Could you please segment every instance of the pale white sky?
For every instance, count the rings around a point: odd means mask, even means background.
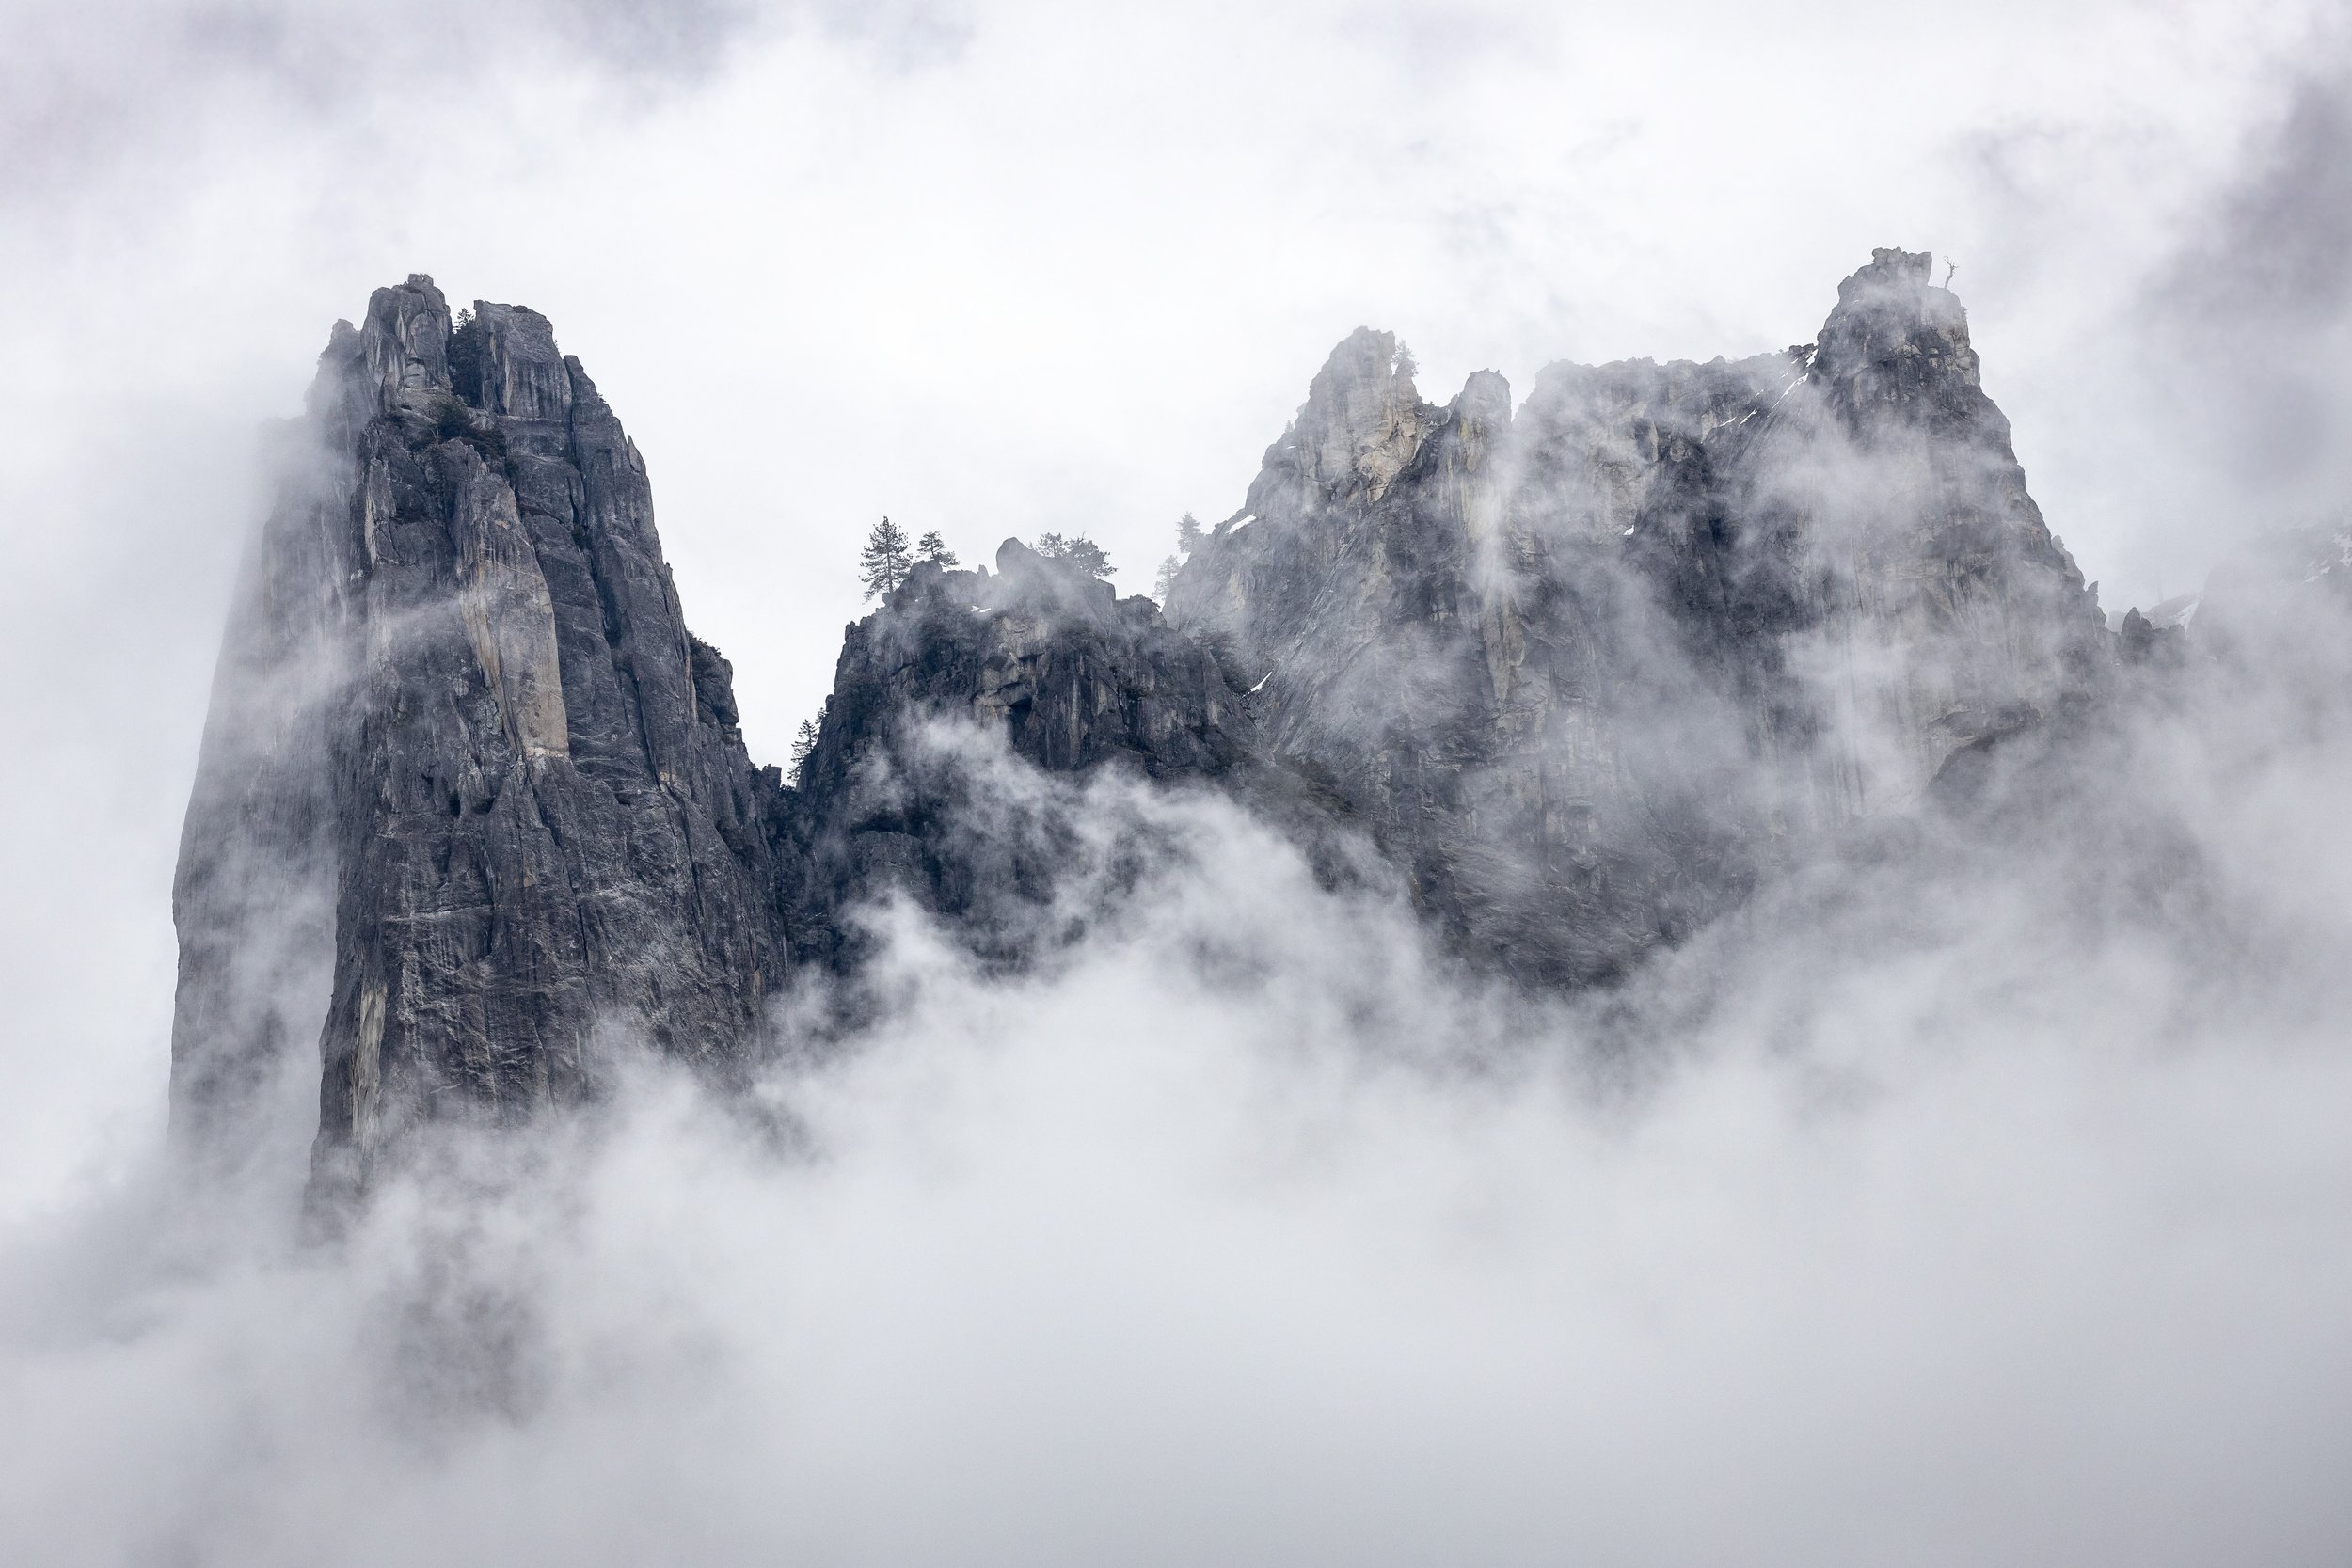
[[[652,0],[0,0],[0,1550],[27,1561],[1002,1563],[2343,1563],[2352,1151],[2344,1135],[2344,768],[2290,679],[2202,747],[2143,747],[2120,791],[2184,842],[2080,844],[2017,875],[1766,903],[1706,972],[1721,990],[1624,1095],[1587,1095],[1576,1025],[1451,983],[1403,911],[1327,894],[1265,832],[1182,795],[1152,797],[1198,851],[1054,974],[984,985],[908,937],[913,1009],[850,1059],[775,1086],[821,1157],[786,1161],[675,1085],[628,1080],[600,1140],[392,1184],[341,1249],[291,1249],[153,1202],[174,982],[169,879],[232,568],[259,510],[259,432],[295,409],[330,323],[405,274],[547,312],[639,442],[691,625],[732,657],[754,755],[776,759],[828,688],[864,530],[882,512],[982,560],[1007,533],[1089,531],[1143,591],[1182,512],[1230,513],[1332,343],[1362,323],[1402,333],[1436,399],[1491,366],[1524,394],[1548,360],[1752,354],[1812,338],[1842,277],[1888,244],[1947,256],[2040,501],[2112,607],[2186,588],[2248,531],[2344,495],[2352,403],[2352,76],[2337,4],[2308,0],[1613,5]],[[2174,900],[2211,895],[2235,947],[2191,942]]]
[[[844,7],[72,3],[3,7],[0,341],[8,344],[0,512],[9,734],[32,745],[8,782],[10,885],[47,890],[1,912],[24,1049],[10,1052],[41,1113],[0,1112],[0,1175],[43,1188],[115,1130],[135,1142],[159,1114],[171,958],[165,889],[236,545],[253,519],[256,427],[294,409],[332,319],[360,314],[371,287],[421,269],[451,292],[536,307],[596,376],[645,453],[690,624],[733,657],[754,754],[775,758],[829,687],[860,533],[883,512],[983,560],[1007,533],[1089,531],[1142,592],[1181,513],[1228,514],[1332,343],[1360,323],[1400,331],[1436,398],[1491,365],[1523,394],[1549,359],[1743,355],[1811,338],[1842,276],[1884,244],[1947,255],[2037,496],[2111,606],[2178,591],[2261,515],[2312,506],[2344,473],[2341,80],[2333,8],[2290,3],[1486,5],[992,3]]]

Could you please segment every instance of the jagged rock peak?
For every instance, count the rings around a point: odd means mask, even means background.
[[[524,307],[476,300],[466,326],[452,337],[452,370],[454,390],[471,404],[489,414],[520,420],[561,420],[567,419],[573,403],[573,379],[580,374],[578,362],[564,356],[557,347],[551,324],[542,314]]]
[[[397,391],[449,391],[451,383],[448,359],[452,317],[444,296],[428,275],[412,274],[404,284],[378,289],[373,293],[358,343],[370,376],[388,398]]]
[[[1952,425],[1998,421],[1999,439],[2007,444],[2007,423],[1981,392],[1980,363],[1971,344],[1965,309],[1953,293],[1931,282],[1932,255],[1881,248],[1871,262],[1840,284],[1838,300],[1819,335],[1807,376],[1858,432],[1871,411],[1899,411],[1914,419],[1940,419]]]
[[[1846,304],[1862,295],[1881,291],[1907,293],[1925,291],[1932,282],[1933,255],[1930,252],[1911,252],[1896,247],[1873,248],[1871,262],[1842,280],[1839,289],[1839,303]]]
[[[1790,854],[1855,817],[1905,807],[1957,745],[2042,721],[2090,680],[2106,645],[2094,605],[2031,500],[2001,416],[1982,391],[1964,312],[1923,254],[1887,248],[1845,281],[1814,346],[1737,361],[1549,365],[1515,418],[1500,378],[1476,377],[1445,411],[1406,393],[1387,335],[1360,331],[1341,344],[1248,493],[1249,527],[1220,531],[1177,575],[1168,611],[1178,626],[1219,635],[1268,670],[1263,727],[1278,759],[1326,778],[1468,943],[1532,977],[1576,982],[1616,973],[1646,945],[1672,939]],[[1856,673],[1835,691],[1814,674],[1835,667]]]
[[[1341,342],[1311,383],[1308,397],[1286,436],[1268,453],[1283,452],[1294,479],[1311,498],[1335,502],[1359,493],[1378,494],[1410,460],[1438,412],[1420,399],[1409,362],[1393,335],[1361,326]]]
[[[661,554],[644,466],[607,404],[535,311],[479,301],[462,334],[430,277],[375,290],[361,326],[338,325],[309,402],[310,455],[285,477],[238,594],[220,665],[174,893],[183,955],[174,1043],[174,1119],[194,1138],[232,1148],[262,1083],[305,1038],[316,1041],[322,1069],[316,1165],[326,1186],[356,1182],[404,1128],[449,1117],[507,1119],[591,1093],[602,1073],[597,1038],[611,1030],[721,1071],[747,1048],[764,997],[785,972],[764,787],[743,753],[725,660],[688,632]]]

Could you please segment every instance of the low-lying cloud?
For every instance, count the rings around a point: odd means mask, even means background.
[[[895,1008],[865,1037],[780,1058],[749,1105],[717,1101],[652,1062],[621,1063],[606,1103],[539,1135],[450,1142],[336,1239],[302,1241],[296,1167],[246,1205],[206,1209],[160,1171],[10,1249],[0,1534],[39,1562],[2340,1562],[2352,1533],[2337,1474],[2352,1386],[2341,1326],[2352,1298],[2343,1017],[2344,729],[2292,700],[2276,707],[2156,705],[2106,751],[2122,839],[2062,813],[2017,855],[1964,814],[1782,890],[1608,999],[1546,1004],[1487,987],[1434,952],[1411,914],[1375,892],[1327,892],[1281,840],[1217,800],[1098,781],[1096,809],[1179,846],[1116,916],[1025,978],[986,980],[907,911],[879,911]],[[2188,832],[2186,862],[2132,847],[2133,823]],[[2184,863],[2209,895],[2176,907],[2160,896]]]
[[[1527,7],[1441,37],[1388,12],[1250,13],[1178,31],[1025,8],[871,12],[426,6],[20,8],[3,112],[21,370],[6,474],[17,661],[9,1218],[0,1267],[0,1549],[36,1563],[1520,1561],[2343,1563],[2352,1547],[2340,1478],[2352,1402],[2343,964],[2352,927],[2340,631],[2316,618],[2261,628],[2307,672],[2135,721],[2107,752],[2103,814],[1948,826],[1806,873],[1617,995],[1540,1006],[1463,975],[1379,895],[1322,890],[1284,845],[1215,803],[1113,794],[1183,845],[1116,918],[1029,978],[984,979],[909,916],[884,917],[898,1008],[867,1037],[779,1061],[748,1111],[639,1062],[596,1112],[528,1139],[453,1144],[330,1239],[301,1210],[316,1064],[289,1074],[256,1189],[204,1200],[161,1163],[113,1170],[160,1131],[170,848],[236,521],[246,419],[285,407],[326,320],[408,268],[548,309],[633,420],[661,476],[668,532],[696,624],[789,697],[756,705],[780,741],[821,684],[862,529],[883,509],[977,536],[1096,527],[1135,578],[1173,514],[1234,487],[1324,342],[1380,311],[1463,362],[1765,348],[1811,330],[1835,274],[1877,242],[1951,248],[2042,499],[2092,576],[2186,588],[2249,522],[2325,493],[2343,407],[2325,360],[2342,334],[2338,39],[2276,94],[2257,64],[2305,33],[2289,8],[2192,8],[2151,64],[2122,48],[2147,13],[2105,9],[2041,57],[2105,60],[2120,95],[2039,99],[2015,18],[1924,19],[1890,75],[1879,34],[1826,10],[1762,54],[1554,28]],[[1943,158],[1983,124],[2043,140],[2039,195],[1969,204]],[[631,142],[591,107],[708,87],[742,59],[771,73]],[[745,47],[782,15],[849,42],[860,64]],[[866,69],[947,60],[998,40],[936,90],[875,90]],[[530,66],[492,92],[458,40]],[[2179,156],[2251,125],[2234,164]],[[1853,116],[1919,87],[1929,109]]]

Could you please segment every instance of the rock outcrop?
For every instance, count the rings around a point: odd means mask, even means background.
[[[848,633],[821,728],[790,779],[745,755],[725,661],[687,631],[655,531],[645,467],[591,381],[532,311],[484,302],[457,322],[427,277],[375,293],[363,326],[338,325],[231,620],[175,888],[183,962],[174,1040],[175,1119],[199,1145],[235,1149],[273,1079],[319,1041],[321,1183],[357,1183],[405,1127],[446,1117],[512,1119],[596,1091],[604,1037],[641,1039],[724,1079],[752,1059],[768,1001],[802,969],[854,974],[874,947],[861,912],[893,896],[919,906],[986,966],[1015,967],[1083,930],[1156,851],[1144,821],[1104,831],[1071,781],[1101,772],[1229,796],[1290,830],[1332,875],[1393,876],[1465,955],[1540,986],[1604,983],[1868,817],[1907,810],[1947,763],[2098,698],[2116,655],[2093,598],[2028,497],[2002,417],[1982,390],[1962,309],[1917,255],[1886,250],[1847,282],[1816,344],[1736,362],[1551,366],[1518,409],[1502,377],[1481,372],[1447,404],[1424,402],[1393,339],[1364,329],[1340,345],[1237,511],[1183,565],[1163,610],[1008,540],[992,572],[920,567]]]
[[[656,534],[645,467],[593,383],[533,311],[484,303],[459,330],[428,277],[374,293],[363,326],[338,324],[311,395],[305,451],[245,574],[222,665],[175,891],[183,958],[174,1044],[176,1112],[210,1139],[236,1121],[239,1102],[291,1045],[292,1022],[324,1004],[317,1170],[329,1184],[358,1179],[405,1120],[450,1115],[511,1119],[590,1091],[598,1030],[621,1029],[691,1060],[721,1065],[737,1056],[783,970],[760,784],[740,742],[725,661],[688,634]],[[323,966],[332,976],[326,998],[302,994]]]
[[[868,943],[853,914],[881,896],[901,895],[947,924],[985,963],[1016,964],[1054,936],[1049,924],[1075,879],[1103,893],[1103,846],[1087,844],[1074,820],[1075,804],[1041,777],[1115,768],[1158,783],[1210,784],[1273,806],[1248,689],[1208,642],[1172,631],[1149,597],[1118,598],[1109,583],[1007,539],[993,572],[919,565],[873,615],[849,628],[816,742],[778,797],[774,821],[796,952],[836,972],[853,969]]]
[[[2107,649],[2096,601],[2030,501],[2000,413],[1983,394],[1959,301],[1929,281],[1928,257],[1884,250],[1846,284],[1817,344],[1740,362],[1550,366],[1516,417],[1502,378],[1481,372],[1444,407],[1422,402],[1391,337],[1361,330],[1339,348],[1234,515],[1176,577],[1168,615],[1181,627],[1221,634],[1264,680],[1264,727],[1275,757],[1330,778],[1432,911],[1467,945],[1531,981],[1572,985],[1609,979],[1858,817],[1915,801],[1953,751],[1988,734],[2033,724],[2097,686]]]

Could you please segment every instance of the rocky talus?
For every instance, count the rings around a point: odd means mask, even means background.
[[[320,1184],[358,1184],[406,1128],[442,1119],[513,1120],[596,1092],[611,1041],[639,1040],[727,1080],[756,1056],[771,1000],[805,972],[855,978],[875,945],[870,911],[894,900],[922,909],[983,965],[1011,969],[1080,932],[1153,853],[1148,823],[1104,833],[1074,783],[1101,773],[1232,798],[1294,834],[1330,874],[1392,879],[1467,958],[1541,987],[1603,984],[1862,822],[1912,809],[1950,759],[2100,700],[2118,659],[2094,598],[2035,508],[1969,343],[1965,314],[1920,255],[1884,250],[1845,284],[1815,343],[1739,362],[1550,366],[1518,406],[1500,375],[1479,372],[1447,404],[1424,402],[1393,339],[1366,329],[1339,345],[1239,508],[1183,564],[1164,610],[1008,540],[989,571],[921,566],[848,633],[815,745],[787,776],[745,755],[726,661],[689,632],[657,539],[646,467],[587,374],[533,311],[483,301],[459,321],[428,277],[376,292],[361,326],[338,324],[237,594],[174,890],[183,953],[174,1040],[174,1121],[194,1146],[233,1155],[285,1072],[318,1072]]]

